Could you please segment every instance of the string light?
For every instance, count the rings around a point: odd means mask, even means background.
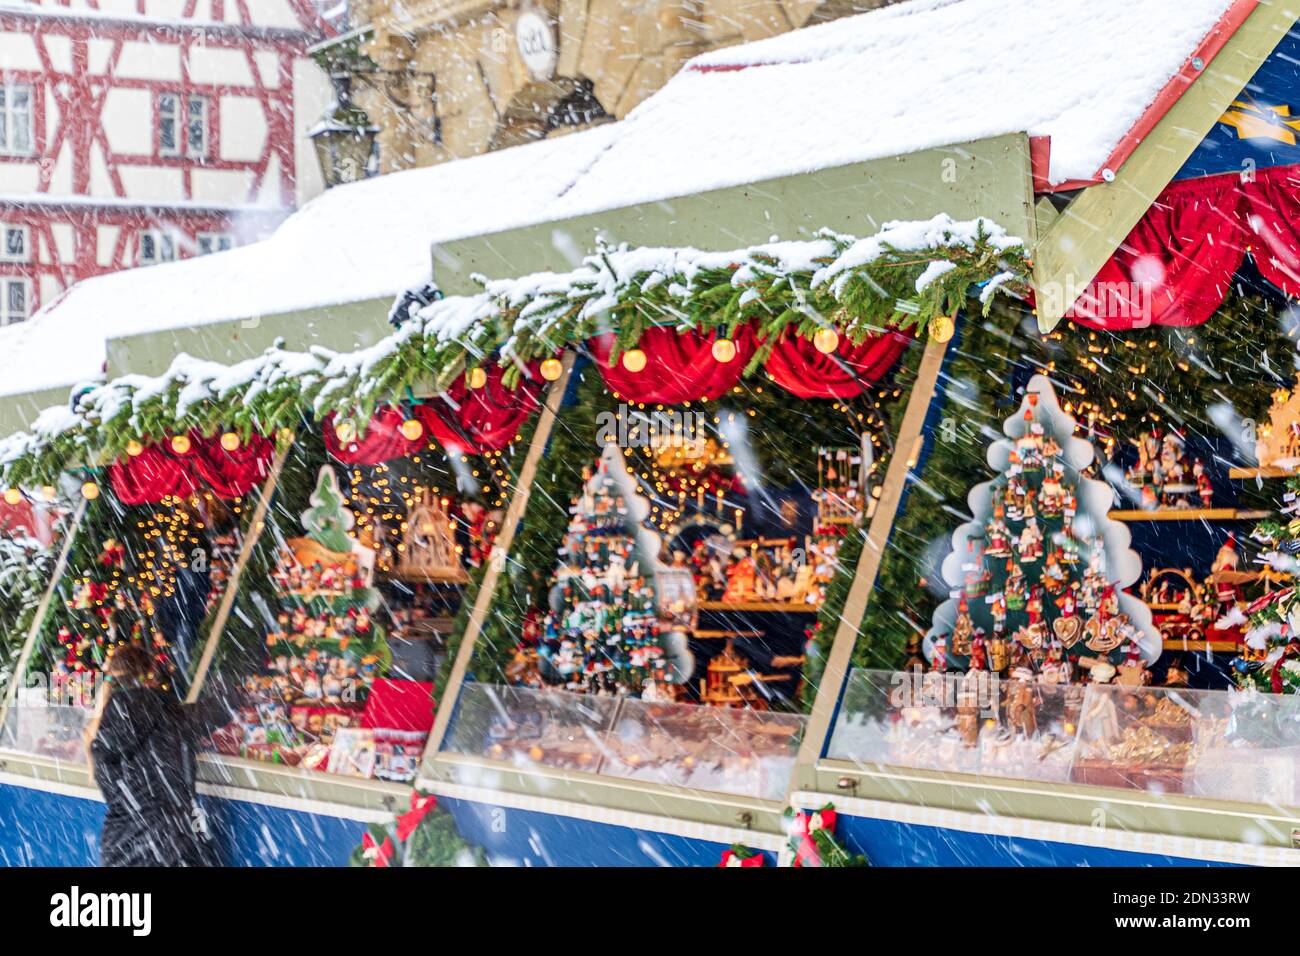
[[[136,439],[130,439],[127,443],[126,448],[127,454],[132,457],[140,456],[144,449],[142,443]]]
[[[555,381],[559,379],[562,373],[563,367],[561,361],[555,358],[548,358],[541,362],[540,367],[540,372],[543,378],[547,381]]]
[[[736,358],[737,350],[734,341],[726,338],[720,338],[714,341],[711,350],[713,358],[718,362],[722,364],[728,364]]]
[[[839,344],[839,336],[835,329],[829,328],[818,328],[813,336],[813,343],[815,348],[820,352],[824,354],[829,354],[835,352]]]
[[[177,435],[172,437],[170,444],[173,451],[177,454],[182,455],[188,453],[191,448],[191,439],[186,435]]]
[[[232,452],[238,449],[241,443],[238,435],[230,430],[222,434],[220,441],[221,447],[228,452]]]
[[[940,315],[931,320],[929,324],[929,335],[932,341],[939,343],[946,343],[952,338],[955,331],[955,326],[951,317],[944,315]]]
[[[647,361],[646,353],[637,348],[625,351],[622,355],[621,361],[625,370],[632,373],[637,373],[641,371],[646,367]]]
[[[424,427],[421,422],[412,418],[404,420],[399,429],[403,437],[410,441],[416,441],[424,434]]]
[[[468,385],[472,389],[476,390],[485,386],[487,382],[487,372],[481,367],[477,366],[469,370],[466,377]]]
[[[23,499],[23,494],[18,488],[12,487],[5,490],[4,495],[4,501],[11,506],[19,504]]]
[[[88,501],[92,501],[98,498],[100,494],[100,488],[94,481],[87,481],[82,485],[81,492],[83,497]]]

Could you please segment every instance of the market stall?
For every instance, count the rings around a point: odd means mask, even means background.
[[[118,580],[199,609],[164,627],[159,653],[192,699],[221,673],[252,695],[203,760],[207,793],[233,811],[236,859],[301,861],[261,834],[325,819],[321,856],[340,863],[347,839],[372,863],[406,853],[360,825],[424,815],[429,792],[489,858],[539,862],[718,862],[730,843],[771,855],[788,847],[787,805],[796,808],[794,860],[1056,859],[1257,861],[1286,858],[1293,813],[1285,780],[1224,779],[1212,770],[1238,749],[1267,774],[1288,761],[1290,709],[1272,702],[1244,709],[1227,683],[1288,681],[1283,649],[1250,647],[1246,619],[1290,620],[1285,568],[1255,572],[1250,530],[1279,504],[1263,482],[1292,471],[1294,447],[1251,465],[1240,422],[1273,414],[1276,435],[1290,435],[1288,341],[1276,288],[1288,292],[1283,244],[1247,256],[1246,209],[1284,238],[1294,189],[1281,154],[1245,182],[1193,150],[1291,24],[1269,5],[1204,3],[1202,27],[1126,65],[1155,97],[1105,107],[1105,123],[1066,124],[1026,115],[980,140],[949,146],[907,139],[815,169],[779,157],[738,183],[702,159],[694,194],[610,199],[598,184],[638,180],[623,163],[672,138],[629,119],[627,140],[589,157],[579,134],[529,155],[582,153],[590,178],[546,174],[564,187],[529,206],[534,222],[487,216],[477,234],[440,234],[432,280],[395,302],[393,328],[357,349],[272,347],[230,363],[235,316],[206,360],[174,355],[174,336],[138,345],[155,375],[117,375],[45,414],[0,450],[0,483],[26,499],[75,472],[67,497],[77,509],[139,507],[143,546],[79,534],[29,634],[7,699],[35,660],[94,670],[97,642],[56,621],[81,612],[114,639],[153,641],[148,614],[126,599],[98,613]],[[818,99],[837,57],[871,61],[874,32],[841,44],[825,33],[791,49],[723,51],[684,75],[681,90],[724,84],[743,101],[782,81]],[[73,753],[32,753],[48,733],[10,734],[5,789],[87,797]],[[220,567],[201,587],[182,584],[181,561],[157,537]],[[1151,35],[1153,13],[1115,8],[1135,35]],[[1115,826],[1088,833],[1087,809],[1101,806]],[[226,488],[234,458],[252,484]],[[224,267],[193,266],[217,286]],[[1131,133],[1104,142],[1083,127]],[[831,819],[848,849],[826,844]],[[524,163],[505,154],[466,163]],[[956,4],[924,15],[966,16]]]

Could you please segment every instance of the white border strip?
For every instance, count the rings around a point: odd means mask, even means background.
[[[356,807],[314,799],[261,791],[226,785],[200,782],[197,789],[200,794],[228,800],[273,807],[299,812],[371,823],[387,823],[392,821],[396,815],[394,811],[380,809]]]
[[[668,834],[727,845],[738,844],[779,853],[787,844],[785,836],[740,828],[682,820],[675,818],[572,802],[541,796],[518,794],[468,785],[422,778],[416,783],[420,789],[453,799],[461,799],[485,805],[532,811],[602,824]]]
[[[199,794],[223,799],[269,806],[306,813],[367,822],[385,823],[391,821],[395,814],[386,810],[354,807],[314,799],[288,796],[271,792],[263,792],[231,786],[200,782],[196,786]],[[104,802],[98,789],[61,781],[0,771],[0,786],[45,792],[100,803]]]
[[[1300,866],[1300,850],[1166,834],[1109,829],[1015,817],[984,815],[961,811],[798,790],[791,796],[795,806],[807,809],[833,803],[837,811],[853,816],[976,833],[1111,849],[1145,854],[1257,866]]]
[[[83,786],[67,782],[8,772],[0,772],[0,785],[22,789],[34,790],[103,803],[102,796],[97,788]]]

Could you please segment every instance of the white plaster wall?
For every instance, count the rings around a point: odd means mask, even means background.
[[[294,151],[296,204],[300,206],[323,191],[324,183],[314,147],[305,133],[316,124],[333,100],[332,86],[326,74],[310,59],[299,59],[294,63],[293,78],[294,102]]]
[[[39,302],[42,307],[52,301],[63,291],[63,287],[56,277],[51,275],[46,274],[41,276],[39,282]]]
[[[106,72],[113,47],[112,41],[100,38],[91,38],[87,44],[87,70],[90,75],[102,75]]]
[[[200,202],[233,203],[241,204],[247,202],[248,196],[253,180],[251,173],[233,170],[194,169],[191,176],[193,199]]]
[[[251,96],[226,95],[221,97],[219,103],[221,130],[220,150],[222,159],[234,161],[255,161],[260,157],[268,136],[268,127],[261,101]]]
[[[96,225],[96,262],[102,268],[107,268],[113,264],[113,254],[120,231],[120,227],[111,225]]]
[[[123,42],[115,74],[124,78],[180,81],[181,75],[180,48],[173,44],[151,43],[131,40]]]
[[[73,68],[72,51],[72,40],[68,37],[52,34],[47,34],[44,45],[51,64],[56,72],[65,73],[71,73]]]
[[[174,202],[183,200],[182,175],[180,169],[149,166],[123,167],[118,169],[126,194],[132,198],[145,201]]]
[[[72,225],[67,222],[56,222],[51,224],[51,231],[59,259],[64,262],[70,262],[74,260],[75,244],[75,233]]]
[[[23,70],[42,70],[42,65],[36,49],[35,41],[31,36],[15,32],[2,32],[0,36],[0,62],[6,69]]]
[[[189,68],[191,79],[197,83],[220,84],[243,86],[253,86],[253,79],[246,54],[240,50],[224,47],[195,45],[189,48]]]
[[[35,163],[22,163],[6,162],[0,164],[0,194],[23,194],[35,191],[39,183],[39,166]]]
[[[113,87],[106,95],[102,117],[107,140],[112,152],[147,156],[153,153],[153,108],[152,96],[149,90],[120,87]]]

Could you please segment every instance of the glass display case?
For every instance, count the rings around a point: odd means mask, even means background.
[[[538,767],[589,772],[598,775],[770,800],[782,800],[788,787],[806,718],[802,715],[575,694],[559,690],[544,690],[472,683],[462,689],[444,746],[446,751],[504,761],[517,768]]]
[[[1300,806],[1300,699],[1254,692],[1103,685],[1057,685],[962,675],[857,669],[851,673],[827,752],[828,758],[855,763],[1027,780],[1039,780],[1292,807]]]
[[[840,401],[799,401],[765,384],[743,382],[719,395],[667,404],[638,403],[613,394],[602,366],[579,364],[537,470],[529,481],[528,507],[509,549],[439,753],[428,755],[427,774],[466,782],[451,754],[501,762],[517,769],[557,769],[648,785],[778,802],[785,801],[817,682],[808,666],[828,650],[835,629],[818,627],[832,587],[849,575],[861,541],[883,478],[887,412],[908,393],[906,387],[871,389]]]
[[[252,553],[216,654],[215,687],[231,688],[232,719],[210,737],[211,750],[226,756],[350,777],[408,783],[414,779],[435,714],[434,689],[464,585],[489,548],[504,493],[496,483],[469,479],[491,469],[483,460],[458,455],[455,461],[427,439],[406,455],[373,462],[357,451],[362,437],[339,426],[337,435],[302,434],[292,447],[264,526]],[[386,427],[379,417],[370,428]]]

